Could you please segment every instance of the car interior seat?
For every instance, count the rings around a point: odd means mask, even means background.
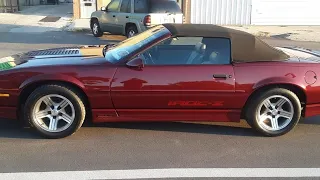
[[[206,44],[204,44],[200,42],[197,44],[196,45],[194,51],[191,53],[187,61],[187,64],[200,64],[202,62],[205,52],[206,48]]]

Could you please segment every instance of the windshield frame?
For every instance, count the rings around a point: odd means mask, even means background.
[[[169,38],[173,35],[172,34],[165,26],[161,25],[157,25],[137,35],[127,39],[121,42],[106,52],[104,57],[107,62],[117,65],[120,64],[124,64],[131,60],[134,57],[138,55],[146,49],[156,44],[157,44],[165,39]],[[159,36],[154,39],[151,39],[151,41],[141,45],[142,46],[137,46],[136,44],[130,45],[133,49],[132,52],[128,52],[128,54],[118,60],[114,61],[110,60],[107,59],[108,53],[114,53],[111,51],[115,51],[120,49],[118,48],[124,48],[129,47],[129,44],[136,41],[137,38],[142,37],[146,35],[151,32],[153,35],[154,34],[158,32],[152,32],[158,28],[164,28],[166,30],[164,34]],[[146,37],[142,39],[137,43],[139,43],[149,38],[151,36],[146,36]],[[114,56],[111,57],[116,59]]]

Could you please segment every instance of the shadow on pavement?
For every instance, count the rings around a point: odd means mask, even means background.
[[[17,121],[13,120],[2,120],[1,118],[0,123],[0,138],[19,139],[44,139],[35,133],[34,133],[31,128],[23,128],[21,124]]]
[[[260,136],[248,126],[234,126],[235,123],[227,124],[229,123],[209,123],[175,122],[133,122],[131,123],[106,123],[94,125],[89,127],[94,127],[117,128],[122,129],[145,130],[158,131],[177,132],[192,133],[207,134],[222,135],[245,136]]]
[[[112,38],[107,37],[97,38],[92,35],[91,32],[79,32],[57,31],[54,30],[46,32],[46,30],[51,28],[42,27],[26,26],[14,26],[4,24],[0,24],[0,30],[5,28],[9,29],[13,28],[18,31],[24,31],[24,33],[16,32],[9,33],[7,32],[0,32],[0,43],[6,43],[11,44],[15,43],[20,44],[60,44],[63,46],[64,44],[73,45],[96,45],[120,42],[122,39]],[[32,31],[34,30],[42,33],[25,32],[29,30]]]
[[[320,125],[320,116],[315,116],[305,119],[301,119],[299,123],[302,124],[318,125]]]
[[[102,123],[98,124],[86,123],[82,126],[85,128],[110,128],[121,129],[142,130],[172,132],[196,133],[203,134],[223,135],[240,136],[261,137],[261,135],[257,133],[248,126],[246,122],[243,120],[239,123],[232,123],[194,122],[136,122]],[[0,138],[26,139],[45,139],[35,133],[32,128],[23,128],[18,121],[10,120],[0,120]],[[320,121],[319,117],[311,117],[313,118],[303,119],[299,124],[320,125]]]

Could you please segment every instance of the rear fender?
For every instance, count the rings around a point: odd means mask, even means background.
[[[136,19],[131,19],[129,20],[131,21],[127,22],[122,31],[122,35],[123,33],[125,36],[126,32],[126,28],[127,24],[134,24],[136,26],[139,33],[143,31],[141,28],[141,27],[138,20]]]
[[[263,87],[271,85],[279,85],[277,84],[285,85],[289,85],[298,87],[305,91],[306,90],[306,86],[305,85],[301,83],[297,83],[296,80],[297,79],[286,77],[271,77],[273,78],[268,78],[260,81],[254,84],[253,89],[255,91]]]

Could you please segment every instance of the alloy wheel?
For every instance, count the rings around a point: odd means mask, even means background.
[[[294,108],[292,102],[287,98],[283,96],[279,95],[275,95],[266,99],[262,102],[258,108],[258,125],[263,129],[269,131],[277,131],[281,130],[285,128],[289,125],[293,118],[294,114]]]
[[[43,97],[38,100],[35,104],[34,109],[33,107],[32,117],[40,128],[48,132],[61,132],[69,128],[75,119],[75,109],[73,105],[70,100],[63,96],[55,94],[51,94]]]
[[[128,33],[128,37],[130,38],[136,35],[136,32],[134,30],[130,30]]]
[[[92,31],[93,29],[93,33],[96,35],[97,33],[98,35],[99,27],[97,23],[94,23],[93,26]]]

